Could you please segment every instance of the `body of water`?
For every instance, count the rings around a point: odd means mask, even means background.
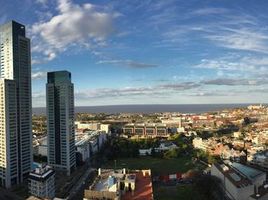
[[[107,114],[115,113],[146,113],[167,112],[171,112],[192,113],[199,113],[213,111],[219,111],[224,109],[239,108],[246,107],[249,105],[253,105],[251,104],[155,104],[149,105],[151,104],[148,104],[144,105],[120,105],[98,106],[83,106],[75,107],[75,112],[78,113],[109,113]],[[33,113],[38,115],[41,114],[45,114],[46,110],[43,106],[38,108],[33,108]]]

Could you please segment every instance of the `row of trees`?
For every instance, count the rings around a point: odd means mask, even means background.
[[[214,156],[210,154],[209,153],[202,150],[196,149],[194,150],[193,151],[193,157],[203,161],[207,163],[212,164],[216,162],[216,161],[220,159],[218,156]]]

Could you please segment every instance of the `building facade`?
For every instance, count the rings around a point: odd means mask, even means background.
[[[250,196],[256,196],[256,194],[259,194],[259,188],[262,188],[266,181],[266,173],[258,170],[254,168],[238,163],[233,162],[228,164],[222,164],[216,163],[212,165],[211,171],[211,175],[218,177],[224,189],[225,194],[231,199],[237,200],[241,200],[250,199]]]
[[[8,188],[12,185],[17,184],[25,180],[31,170],[32,156],[32,123],[31,80],[31,65],[30,40],[25,37],[25,26],[14,21],[10,22],[0,26],[0,97],[1,95],[0,105],[1,114],[0,123],[0,185]]]
[[[158,124],[151,123],[147,123],[149,124],[127,124],[123,126],[123,133],[128,135],[142,137],[167,137],[169,136],[168,131],[166,124],[156,123]]]
[[[48,82],[46,86],[47,92],[47,115],[48,149],[48,163],[57,169],[61,169],[67,172],[67,176],[74,170],[76,166],[75,153],[75,136],[74,113],[74,89],[73,85],[71,81],[71,73],[67,71],[59,71],[55,72],[48,72]]]
[[[29,193],[32,195],[44,199],[42,198],[49,199],[53,199],[55,196],[55,172],[51,167],[47,166],[38,166],[34,171],[30,172],[28,181],[28,185]]]

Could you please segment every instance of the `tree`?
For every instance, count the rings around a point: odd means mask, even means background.
[[[181,152],[179,149],[171,149],[165,152],[164,153],[164,158],[168,159],[173,158],[178,158]]]
[[[224,194],[224,192],[221,187],[221,182],[217,177],[209,175],[201,175],[200,177],[195,179],[194,184],[194,188],[200,193],[208,200],[213,200],[223,196]]]
[[[251,124],[249,123],[251,122],[249,117],[245,117],[243,120],[243,125],[247,126],[247,125]]]

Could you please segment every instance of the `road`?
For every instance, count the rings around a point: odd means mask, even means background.
[[[69,193],[69,196],[66,198],[67,200],[76,199],[76,200],[83,199],[83,195],[81,197],[81,191],[82,193],[83,194],[83,190],[84,192],[85,187],[89,181],[91,173],[95,171],[96,169],[93,168],[89,168],[84,174],[77,182],[76,185],[73,186]],[[81,198],[78,198],[78,193],[79,193]]]

